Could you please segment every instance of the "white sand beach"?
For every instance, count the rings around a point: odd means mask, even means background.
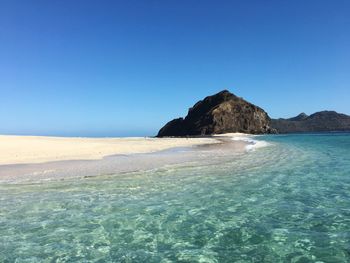
[[[88,138],[29,136],[20,136],[0,135],[0,165],[34,163],[41,163],[54,161],[73,160],[89,160],[100,159],[106,156],[120,154],[149,153],[177,147],[189,147],[197,145],[212,144],[221,142],[214,138],[153,138],[147,137],[141,138]]]

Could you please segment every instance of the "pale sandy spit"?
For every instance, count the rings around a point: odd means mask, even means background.
[[[91,138],[57,137],[33,136],[24,136],[0,135],[0,165],[34,163],[41,163],[54,161],[73,160],[94,160],[101,159],[106,156],[121,154],[148,153],[179,147],[189,147],[198,145],[213,144],[221,142],[214,137],[210,138],[153,138],[149,137],[109,138]]]

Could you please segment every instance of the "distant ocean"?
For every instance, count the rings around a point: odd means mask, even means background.
[[[0,184],[0,262],[300,262],[350,262],[350,134],[346,133],[316,134],[261,136],[252,137],[246,154],[229,156],[210,164],[181,166],[172,165],[152,170],[82,179],[74,179],[59,181]]]

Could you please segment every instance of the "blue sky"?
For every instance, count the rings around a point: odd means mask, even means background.
[[[201,1],[193,0],[173,1],[132,0],[120,1],[52,0],[32,1],[0,0],[0,134],[20,134],[94,136],[154,135],[163,124],[173,118],[186,115],[188,108],[200,99],[223,89],[227,89],[266,110],[271,117],[290,117],[302,112],[311,113],[321,110],[328,109],[350,114],[350,1],[344,0],[279,0]]]

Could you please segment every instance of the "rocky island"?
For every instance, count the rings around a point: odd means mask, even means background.
[[[226,90],[224,90],[214,95],[209,96],[198,102],[188,111],[188,115],[184,118],[175,119],[169,122],[162,128],[160,130],[157,137],[172,136],[183,136],[206,135],[228,133],[233,132],[237,132],[253,134],[258,134],[273,133],[276,131],[270,128],[270,123],[271,119],[265,111],[259,107],[252,104]]]
[[[178,136],[190,136],[207,135],[237,132],[251,134],[263,134],[309,132],[350,131],[350,116],[332,111],[327,111],[317,112],[309,116],[304,113],[302,113],[295,117],[287,119],[271,119],[263,109],[233,94],[226,89],[216,94],[207,97],[197,102],[194,106],[190,108],[186,117],[172,120],[159,130],[157,137]]]

